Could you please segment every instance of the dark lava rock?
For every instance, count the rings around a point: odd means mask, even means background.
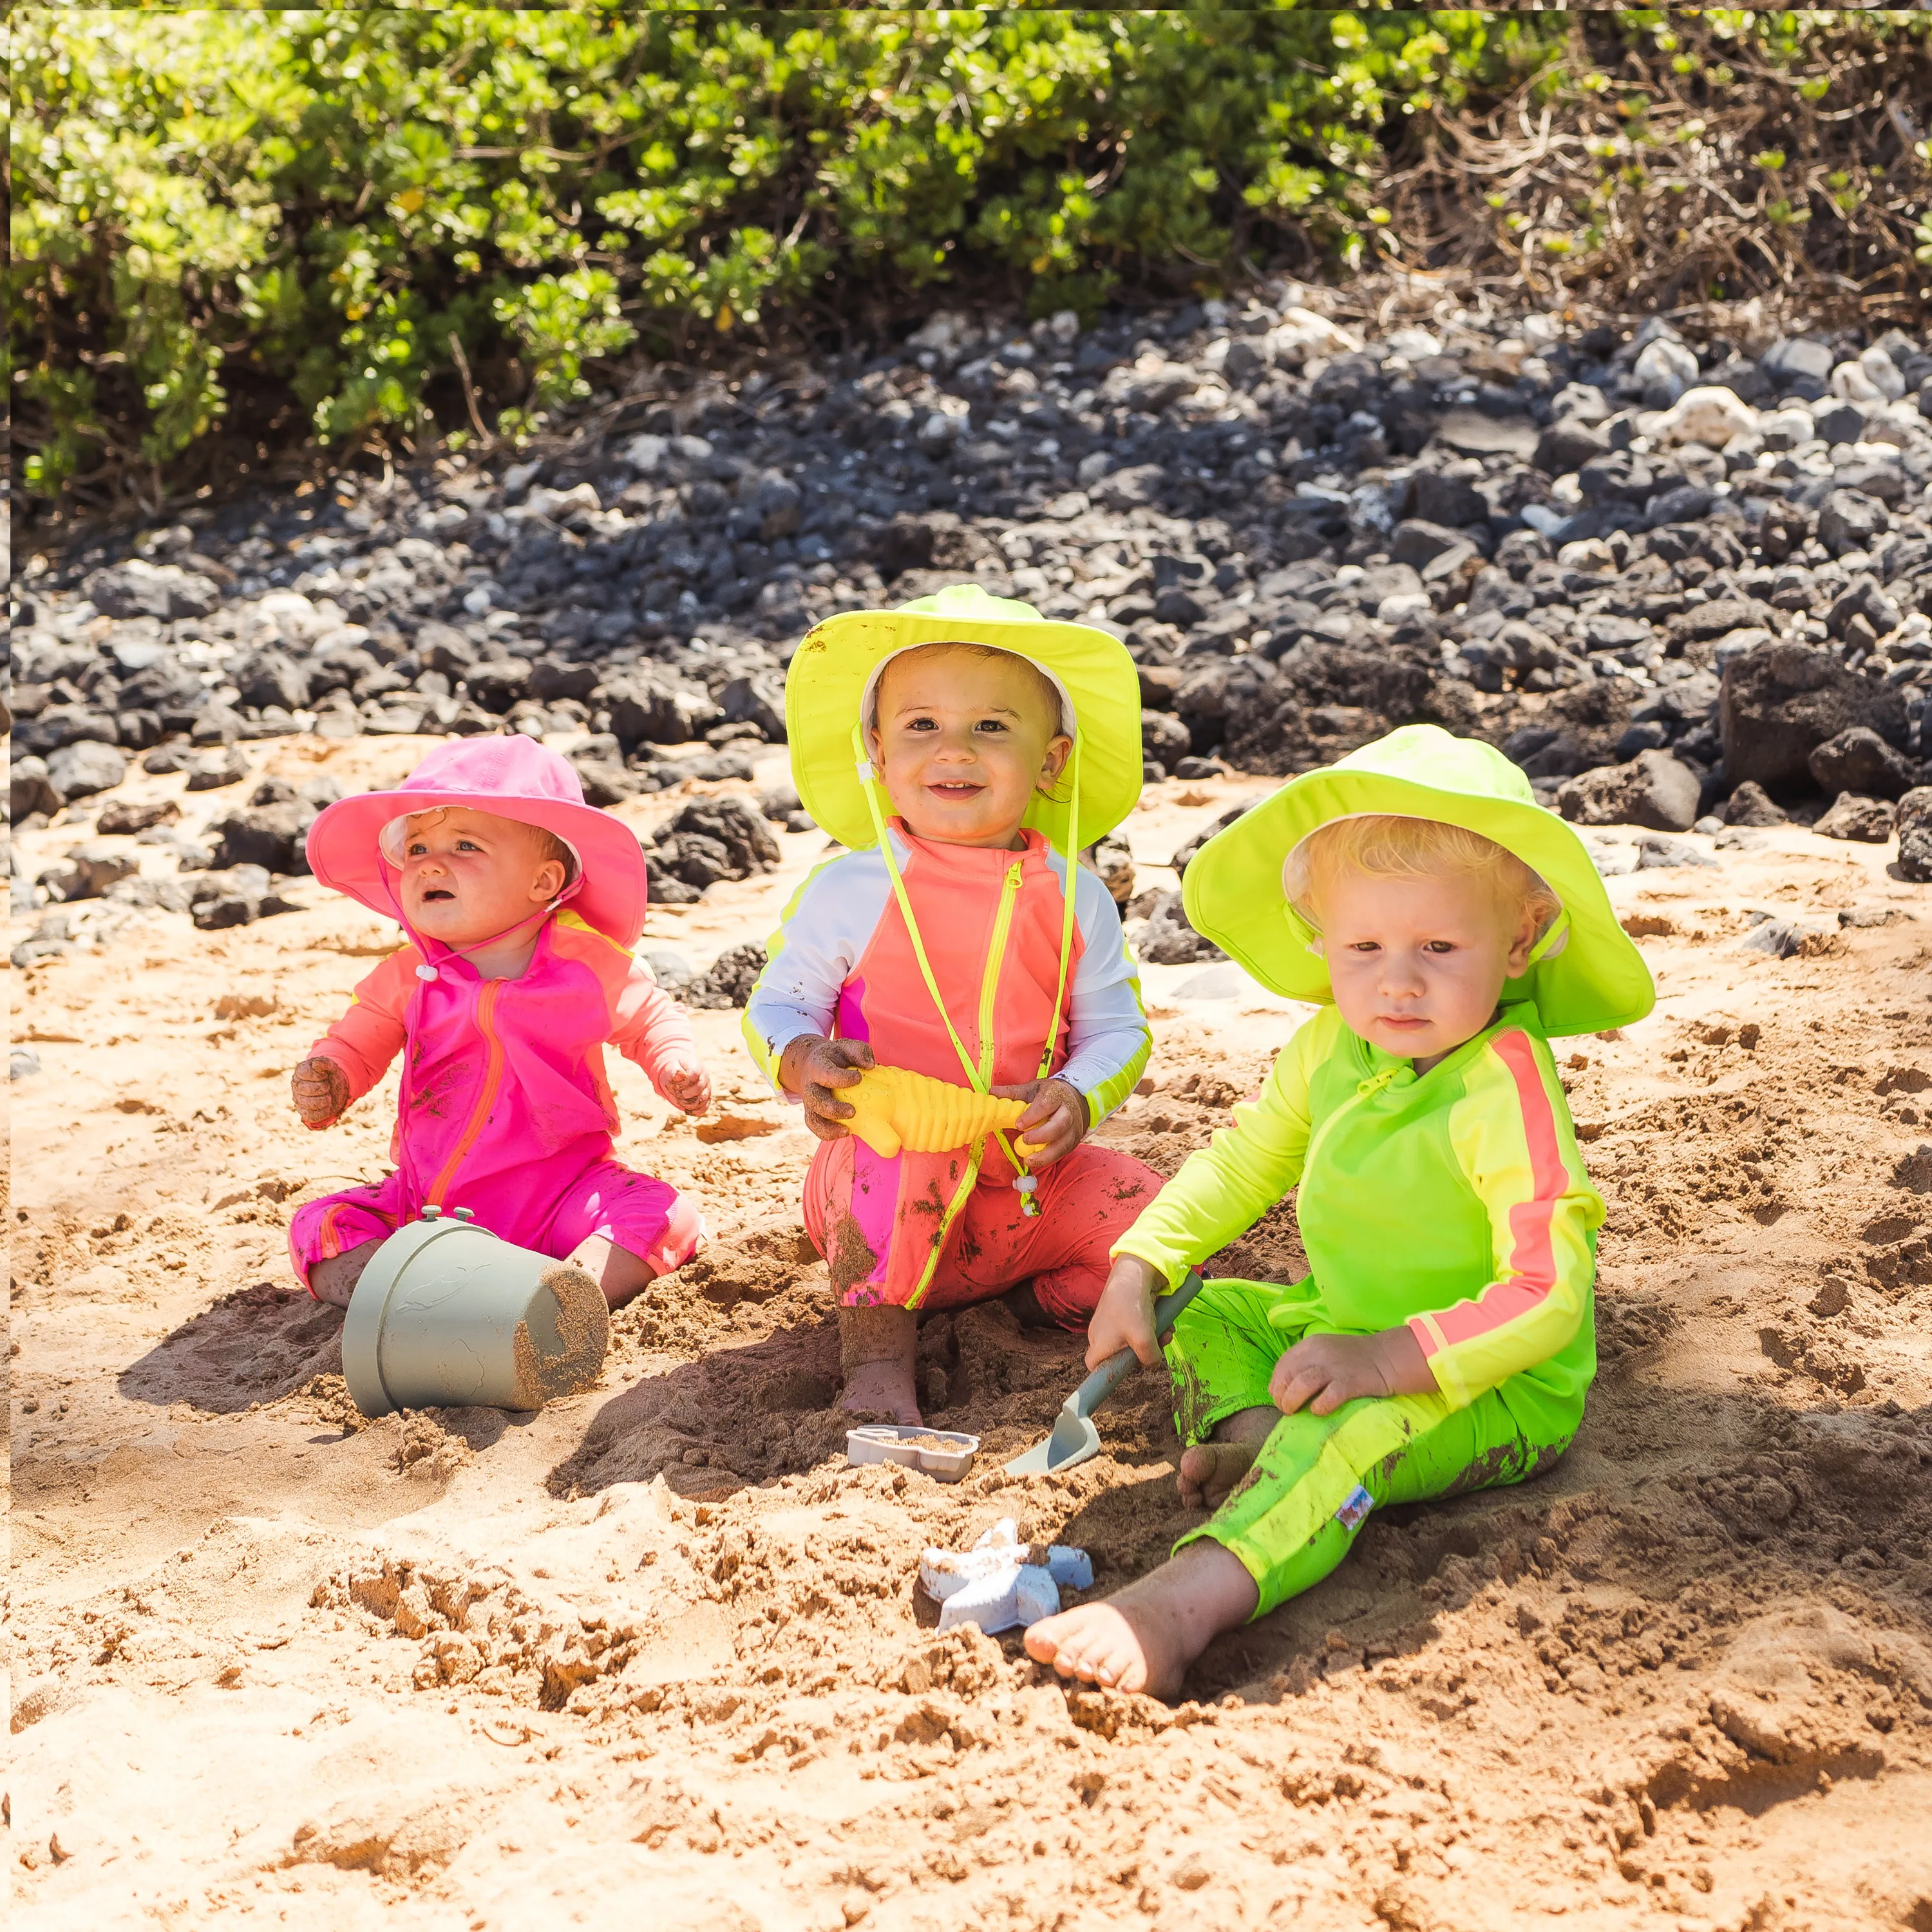
[[[1698,778],[1687,766],[1661,750],[1644,751],[1628,764],[1588,770],[1565,782],[1557,792],[1558,807],[1565,820],[1587,825],[1629,824],[1663,831],[1689,831],[1699,816],[1700,790]]]
[[[304,848],[305,835],[316,814],[292,800],[236,808],[210,821],[206,832],[214,840],[212,867],[223,871],[250,865],[284,874],[304,874],[308,869]]]
[[[1813,830],[1820,835],[1838,839],[1877,844],[1889,842],[1895,826],[1894,808],[1890,802],[1847,792],[1840,792],[1831,807],[1814,824]]]
[[[1908,742],[1906,704],[1901,692],[1845,668],[1831,653],[1802,644],[1779,642],[1732,659],[1724,673],[1720,705],[1724,762],[1732,783],[1754,780],[1774,797],[1790,797],[1812,788],[1809,759],[1813,751],[1853,727],[1868,727],[1887,744],[1901,749]]]
[[[734,947],[722,954],[705,974],[691,982],[677,995],[686,1006],[707,1010],[742,1008],[748,1004],[750,993],[767,962],[764,947],[749,944]]]
[[[272,892],[268,874],[262,866],[249,865],[202,873],[187,881],[193,924],[201,930],[220,930],[297,909],[291,902]]]
[[[699,892],[721,880],[738,881],[770,871],[779,863],[782,852],[763,815],[750,800],[730,796],[695,800],[683,807],[657,835],[646,856],[656,894],[659,875],[667,875]]]
[[[1135,948],[1139,958],[1144,962],[1164,966],[1222,960],[1227,956],[1210,941],[1196,932],[1186,920],[1180,892],[1175,890],[1162,894],[1153,906]]]
[[[1898,802],[1896,818],[1900,842],[1899,874],[1910,883],[1932,884],[1932,785],[1914,788]]]
[[[1808,770],[1820,789],[1829,796],[1846,794],[1895,800],[1912,788],[1916,774],[1910,760],[1869,728],[1853,726],[1813,749],[1808,760]]]

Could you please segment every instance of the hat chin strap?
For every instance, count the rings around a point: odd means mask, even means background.
[[[878,796],[881,783],[866,746],[862,719],[854,724],[852,736],[855,771],[867,803],[878,842],[922,977],[973,1090],[987,1093],[991,1082],[964,1049],[932,971],[892,847]],[[1036,1078],[1047,1078],[1066,996],[1075,917],[1081,736],[1076,730],[1068,768],[1070,791],[1060,951],[1055,998]],[[1023,1194],[1025,1213],[1037,1214],[1035,1178],[1003,1132],[993,1134],[1017,1174],[1013,1186]],[[998,970],[996,961],[989,962],[989,970]]]
[[[440,964],[464,958],[487,948],[537,919],[548,919],[578,894],[586,880],[580,862],[577,876],[545,905],[472,946],[460,949],[443,946]],[[430,962],[428,950],[431,944],[442,945],[417,932],[403,914],[392,886],[391,898],[398,904],[398,921],[423,958],[415,970],[416,977],[428,983],[441,978],[437,964]],[[378,854],[386,868],[387,856]]]
[[[1571,932],[1570,919],[1567,908],[1560,908],[1556,916],[1532,946],[1526,960],[1524,972],[1537,964],[1558,956],[1566,948]]]

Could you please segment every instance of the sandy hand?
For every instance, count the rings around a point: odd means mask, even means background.
[[[1085,1102],[1077,1090],[1064,1081],[1049,1078],[1008,1086],[994,1086],[990,1090],[995,1097],[1024,1100],[1030,1103],[1014,1131],[1015,1143],[1030,1168],[1037,1169],[1052,1164],[1072,1150],[1088,1132],[1088,1124]]]
[[[845,1137],[855,1110],[840,1096],[842,1090],[856,1084],[861,1074],[877,1065],[871,1048],[866,1042],[806,1036],[792,1041],[780,1060],[780,1084],[786,1091],[799,1096],[803,1102],[806,1126],[818,1138],[828,1140]]]
[[[1085,1361],[1090,1369],[1096,1368],[1124,1348],[1131,1348],[1142,1365],[1151,1366],[1161,1358],[1156,1336],[1153,1305],[1155,1294],[1165,1291],[1166,1283],[1159,1271],[1139,1257],[1124,1255],[1115,1258],[1089,1325]]]
[[[338,1065],[325,1058],[310,1058],[297,1066],[292,1078],[292,1096],[294,1106],[306,1126],[312,1129],[326,1127],[339,1118],[350,1102],[347,1078]]]
[[[1438,1392],[1438,1385],[1419,1343],[1406,1327],[1366,1335],[1321,1334],[1308,1336],[1286,1351],[1277,1362],[1270,1381],[1269,1394],[1284,1414],[1293,1414],[1305,1406],[1315,1415],[1327,1415],[1348,1400],[1360,1397]]]
[[[661,1094],[686,1114],[700,1116],[709,1110],[712,1098],[711,1086],[706,1069],[695,1060],[674,1058],[659,1069],[658,1084]]]

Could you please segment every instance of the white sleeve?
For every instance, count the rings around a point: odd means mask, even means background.
[[[1118,909],[1102,881],[1084,867],[1076,867],[1074,904],[1083,946],[1070,994],[1068,1058],[1057,1075],[1086,1096],[1094,1125],[1120,1106],[1138,1082],[1150,1052],[1150,1030],[1142,1004],[1136,962],[1124,939]],[[1064,877],[1064,862],[1056,853],[1050,860],[1057,876]]]
[[[830,1036],[842,989],[868,944],[890,894],[890,879],[875,849],[841,854],[814,870],[795,893],[767,944],[767,961],[748,1000],[743,1026],[747,1046],[782,1097],[786,1097],[778,1081],[778,1065],[786,1046],[801,1036]]]

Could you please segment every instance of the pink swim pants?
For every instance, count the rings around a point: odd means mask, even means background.
[[[590,1236],[602,1236],[664,1274],[689,1259],[704,1238],[700,1216],[691,1201],[664,1181],[607,1159],[588,1168],[569,1184],[542,1228],[494,1225],[487,1202],[475,1206],[475,1220],[506,1240],[560,1259],[566,1258]],[[313,1264],[388,1235],[421,1211],[400,1171],[376,1186],[347,1190],[306,1204],[297,1210],[290,1225],[289,1244],[294,1270],[306,1287]]]

